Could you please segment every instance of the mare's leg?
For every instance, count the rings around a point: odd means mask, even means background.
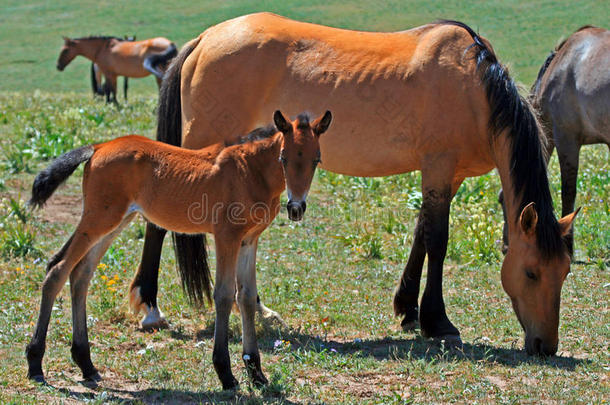
[[[462,181],[452,182],[453,171],[451,167],[447,167],[446,162],[440,159],[430,159],[422,169],[422,186],[423,194],[422,215],[424,226],[424,239],[425,247],[428,258],[428,269],[425,289],[421,301],[419,318],[422,335],[426,337],[450,337],[455,340],[459,339],[459,330],[451,323],[446,314],[442,290],[443,265],[447,249],[450,205],[453,196]]]
[[[216,317],[214,338],[213,361],[214,367],[225,390],[234,388],[238,385],[238,381],[234,377],[231,370],[229,353],[228,348],[228,322],[235,296],[236,265],[241,242],[241,238],[230,233],[220,234],[215,234],[215,239],[217,262],[216,278],[214,294],[214,298],[216,309]]]
[[[258,237],[243,241],[238,255],[237,274],[237,299],[242,319],[242,329],[243,359],[249,376],[255,385],[259,386],[267,384],[268,382],[261,368],[260,356],[257,343],[255,327],[255,316],[257,300],[256,271],[256,256]]]
[[[101,378],[91,360],[87,329],[86,300],[89,285],[90,281],[94,274],[97,265],[114,239],[131,220],[135,214],[131,214],[123,221],[119,227],[101,239],[87,254],[79,263],[70,276],[71,297],[72,305],[73,335],[73,339],[71,351],[73,359],[82,371],[84,378],[88,380],[99,381]]]
[[[141,262],[130,286],[129,299],[130,306],[136,314],[143,310],[145,314],[139,325],[144,329],[157,329],[169,326],[167,322],[157,305],[158,279],[158,274],[163,241],[167,231],[147,222],[144,246]]]
[[[555,138],[561,174],[562,217],[573,212],[576,198],[577,186],[577,180],[579,164],[579,153],[581,145],[574,136],[565,135],[555,128],[554,129]],[[573,230],[565,237],[570,256],[573,256]]]
[[[106,80],[105,86],[106,98],[107,103],[113,102],[115,105],[119,105],[116,97],[117,89],[117,76],[113,74],[105,74]]]
[[[418,323],[418,301],[421,275],[426,253],[424,241],[423,212],[424,211],[420,210],[415,229],[413,245],[406,265],[394,296],[394,311],[397,316],[404,315],[401,325],[403,330],[407,331],[415,329]]]

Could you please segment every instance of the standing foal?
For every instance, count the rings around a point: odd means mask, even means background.
[[[89,282],[99,261],[113,240],[138,212],[151,222],[163,228],[186,234],[214,233],[217,263],[214,297],[216,312],[213,358],[214,366],[225,390],[238,384],[231,371],[228,347],[228,319],[236,295],[242,318],[243,358],[250,378],[259,386],[268,382],[261,368],[254,321],[257,294],[255,265],[258,237],[269,225],[279,211],[281,193],[287,188],[289,199],[287,207],[289,219],[301,221],[306,207],[305,201],[317,165],[320,161],[319,136],[327,130],[332,118],[329,111],[311,123],[306,115],[300,115],[292,124],[277,110],[273,116],[277,129],[256,130],[246,142],[224,148],[215,145],[199,150],[188,150],[137,136],[125,136],[106,143],[82,147],[62,155],[35,178],[30,204],[42,206],[56,189],[82,162],[86,162],[83,178],[83,213],[76,230],[59,252],[51,258],[43,284],[40,312],[34,335],[26,350],[29,378],[43,382],[42,361],[53,302],[69,276],[72,299],[73,333],[72,356],[86,379],[97,380],[101,378],[91,361],[86,322],[86,298]],[[206,264],[202,276],[205,280],[204,293],[210,301],[210,274]]]

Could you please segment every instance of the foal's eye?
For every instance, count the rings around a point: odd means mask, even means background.
[[[536,279],[537,281],[537,277],[536,274],[535,274],[531,271],[530,270],[526,270],[526,276],[530,279],[535,281]]]

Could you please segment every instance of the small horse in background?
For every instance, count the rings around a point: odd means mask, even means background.
[[[231,371],[228,343],[228,320],[236,296],[242,318],[243,359],[250,378],[257,385],[267,384],[267,380],[261,368],[254,321],[257,294],[256,277],[256,254],[259,235],[268,227],[279,211],[281,193],[287,188],[289,198],[287,209],[289,218],[294,221],[302,220],[306,207],[305,201],[320,157],[319,137],[329,128],[332,117],[329,111],[311,123],[308,116],[300,114],[294,122],[287,121],[280,111],[274,113],[275,128],[255,131],[245,142],[224,148],[222,144],[196,150],[189,150],[137,136],[126,136],[105,143],[82,147],[62,155],[35,178],[30,204],[41,207],[58,187],[81,163],[86,162],[83,178],[83,213],[75,232],[57,254],[51,258],[43,284],[40,312],[34,335],[26,350],[29,378],[44,382],[42,366],[47,331],[54,300],[69,276],[72,299],[73,327],[72,357],[83,373],[84,379],[97,380],[101,378],[91,360],[87,332],[86,299],[88,286],[98,263],[113,240],[138,212],[151,222],[163,228],[186,234],[214,233],[217,261],[214,297],[216,312],[213,358],[214,366],[225,390],[238,384]],[[206,262],[197,277],[205,284],[204,294],[210,302],[210,272]]]
[[[556,146],[561,174],[562,215],[567,215],[574,211],[576,195],[580,148],[584,145],[604,143],[610,148],[610,31],[592,26],[583,26],[557,46],[549,55],[542,66],[532,87],[530,97],[533,105],[539,112],[547,140],[547,154],[549,158]],[[566,236],[569,253],[573,255],[573,233]],[[506,225],[503,244],[508,245]]]
[[[158,86],[160,86],[167,63],[178,53],[175,44],[166,38],[160,37],[139,41],[127,41],[120,38],[108,36],[92,36],[80,38],[70,38],[64,37],[64,44],[61,49],[56,68],[61,72],[76,56],[81,55],[90,60],[98,66],[105,78],[108,89],[105,94],[107,102],[117,103],[116,97],[117,77],[121,76],[139,78],[148,76],[152,73],[156,78]]]
[[[92,89],[94,96],[98,95],[102,96],[106,95],[106,91],[110,91],[109,87],[104,83],[102,83],[102,72],[100,68],[96,64],[92,62],[91,65],[90,73]],[[124,99],[127,100],[128,82],[128,77],[124,77],[124,84],[123,88],[124,92]],[[130,41],[135,41],[136,37],[135,35],[133,36],[125,36],[123,40]]]

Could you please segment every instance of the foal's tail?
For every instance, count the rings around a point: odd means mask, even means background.
[[[209,304],[211,300],[211,277],[207,259],[206,240],[205,235],[188,235],[172,233],[173,242],[178,268],[181,276],[183,288],[192,302],[200,306],[204,301],[204,295]],[[157,140],[166,143],[177,146],[181,145],[182,130],[181,95],[180,91],[182,66],[187,58],[193,51],[199,43],[199,38],[185,45],[181,51],[171,64],[167,71],[160,90],[158,113]]]
[[[35,179],[32,188],[32,196],[28,204],[34,207],[42,207],[55,191],[76,169],[80,164],[89,160],[94,153],[94,145],[87,145],[66,153],[56,159],[45,169],[38,174]]]

